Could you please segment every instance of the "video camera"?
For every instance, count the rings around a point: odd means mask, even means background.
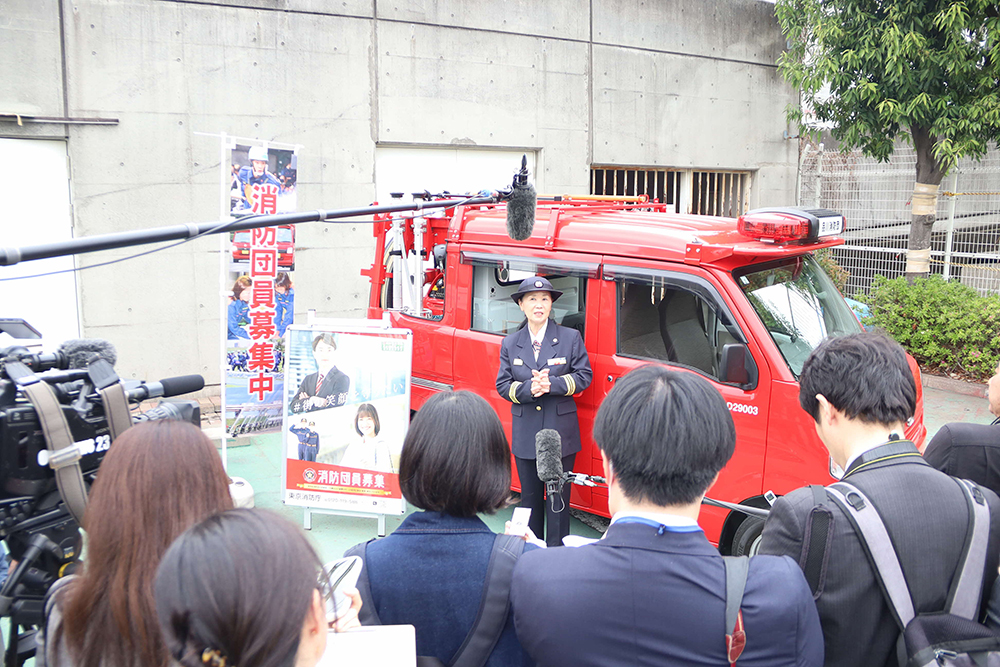
[[[200,409],[196,401],[166,401],[145,412],[132,412],[141,401],[198,391],[205,385],[202,377],[194,374],[155,382],[120,381],[112,366],[117,359],[113,346],[105,341],[84,339],[64,342],[56,353],[41,354],[17,345],[0,350],[0,536],[18,566],[0,590],[0,616],[9,616],[22,627],[41,624],[45,592],[75,559],[86,494],[115,436],[136,422],[179,418],[200,427]],[[0,320],[0,330],[11,331],[7,324],[18,321]],[[12,655],[8,646],[8,665]]]

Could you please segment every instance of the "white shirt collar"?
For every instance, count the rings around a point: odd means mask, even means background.
[[[544,342],[544,338],[547,330],[548,321],[547,319],[542,328],[538,332],[537,336],[534,334],[532,334],[529,326],[529,335],[531,339],[532,343],[537,342],[541,343]]]
[[[613,525],[618,520],[628,517],[634,517],[649,520],[670,527],[698,527],[698,522],[688,517],[664,513],[628,511],[620,511],[615,514],[610,523]]]

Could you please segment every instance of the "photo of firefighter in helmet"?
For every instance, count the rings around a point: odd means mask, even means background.
[[[269,164],[268,150],[261,146],[253,146],[248,149],[247,158],[250,164],[239,169],[231,198],[232,206],[231,210],[252,210],[259,213],[266,212],[254,210],[254,203],[265,185],[275,185],[274,196],[281,190],[282,184],[275,175],[268,170]]]

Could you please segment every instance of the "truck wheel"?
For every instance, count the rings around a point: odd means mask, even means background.
[[[757,517],[749,516],[739,526],[734,536],[731,553],[736,556],[741,556],[745,555],[750,556],[756,555],[760,546],[762,531],[764,524],[764,519]]]

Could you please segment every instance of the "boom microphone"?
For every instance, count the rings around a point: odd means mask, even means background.
[[[528,173],[526,155],[523,155],[521,170],[514,177],[510,194],[504,194],[504,198],[507,202],[506,215],[506,223],[508,236],[516,241],[522,241],[528,239],[531,235],[533,230],[537,200],[536,190],[533,185],[528,182]]]

